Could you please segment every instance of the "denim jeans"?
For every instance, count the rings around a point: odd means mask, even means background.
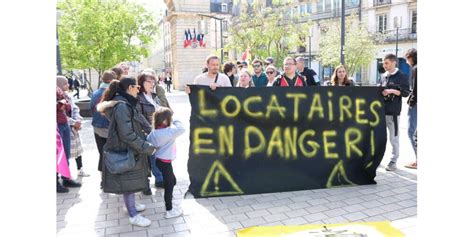
[[[408,110],[408,135],[413,148],[416,156],[417,152],[417,147],[415,134],[417,133],[417,105],[413,105],[415,106],[410,106]]]
[[[71,136],[70,138],[71,134],[70,128],[68,124],[60,124],[58,123],[57,125],[62,141],[64,149],[65,154],[67,158],[68,166],[69,164],[70,152]]]
[[[158,167],[157,167],[154,156],[148,156],[151,167],[151,170],[153,175],[155,178],[155,183],[162,182],[163,182],[163,177],[162,173]]]
[[[138,213],[135,206],[135,194],[133,193],[124,193],[123,196],[124,202],[128,212],[129,216],[132,217],[136,216]]]

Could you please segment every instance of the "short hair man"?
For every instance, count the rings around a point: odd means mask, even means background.
[[[224,73],[219,73],[220,65],[220,60],[218,56],[210,55],[206,58],[206,62],[208,70],[207,72],[200,74],[195,78],[193,84],[198,85],[208,85],[213,91],[218,87],[232,87],[229,79]],[[188,94],[191,93],[190,87],[186,86],[185,89]]]
[[[379,84],[379,86],[384,88],[382,92],[385,102],[386,125],[389,131],[389,140],[392,146],[392,159],[386,167],[387,172],[396,170],[396,165],[399,155],[399,119],[402,106],[402,97],[406,97],[410,94],[408,77],[396,67],[397,65],[397,60],[396,56],[392,54],[389,54],[384,57],[383,66],[386,72],[382,75],[382,79]]]
[[[273,86],[290,87],[300,87],[307,86],[307,84],[303,76],[299,75],[296,71],[296,61],[295,59],[291,57],[287,57],[284,61],[284,73],[276,78],[274,83]]]
[[[297,71],[303,76],[304,76],[309,87],[310,86],[320,86],[320,82],[317,74],[314,70],[307,67],[305,67],[305,59],[302,57],[298,57],[296,58],[297,66]]]
[[[252,76],[252,80],[255,87],[266,87],[268,82],[268,81],[267,77],[265,73],[263,73],[263,62],[261,61],[262,60],[257,59],[253,60],[252,65],[255,73]]]

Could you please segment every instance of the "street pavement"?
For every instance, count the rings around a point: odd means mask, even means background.
[[[184,194],[190,182],[187,170],[187,165],[189,142],[189,128],[190,106],[188,96],[182,91],[173,91],[166,95],[176,115],[188,128],[185,134],[177,138],[177,158],[173,163],[175,174],[178,182],[174,190],[174,203],[182,206],[185,215],[170,219],[164,219],[165,206],[163,198],[164,190],[152,188],[153,195],[147,197],[137,192],[136,197],[138,202],[146,204],[147,208],[142,214],[153,222],[151,226],[144,228],[130,225],[128,221],[128,216],[123,209],[122,195],[108,194],[102,192],[100,188],[100,174],[97,169],[98,161],[98,153],[94,139],[90,118],[86,118],[81,133],[84,148],[83,159],[84,168],[91,176],[77,179],[83,183],[82,188],[71,188],[69,193],[57,195],[57,236],[134,236],[138,237],[171,236],[235,236],[239,229],[254,226],[267,226],[340,223],[351,222],[392,221],[392,225],[403,232],[407,236],[416,236],[417,216],[417,170],[405,169],[403,165],[414,160],[415,156],[407,135],[407,106],[404,102],[400,122],[400,157],[398,161],[398,171],[388,173],[384,168],[390,159],[391,147],[388,142],[384,158],[377,172],[376,185],[369,185],[335,188],[236,196],[195,199],[183,199]],[[75,163],[71,161],[71,172],[74,178],[77,173]]]

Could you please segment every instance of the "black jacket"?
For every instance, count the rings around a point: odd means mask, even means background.
[[[417,103],[417,65],[415,65],[412,69],[412,87],[411,85],[412,90],[409,96],[408,100],[408,104],[411,106],[415,106]]]
[[[139,114],[135,106],[130,103],[126,98],[120,95],[116,95],[112,101],[101,102],[97,106],[98,111],[105,113],[105,115],[111,122],[109,128],[109,134],[106,142],[104,146],[104,151],[124,151],[128,149],[132,149],[138,159],[136,165],[133,170],[125,173],[116,175],[108,172],[104,161],[102,171],[103,189],[105,193],[112,193],[121,194],[129,192],[136,192],[144,190],[148,187],[148,156],[152,155],[155,149],[153,145],[146,141],[146,137],[139,118]]]
[[[395,89],[401,92],[400,97],[393,94],[387,95],[389,96],[384,97],[385,101],[385,115],[400,115],[402,107],[402,97],[407,97],[410,92],[409,83],[407,75],[399,70],[393,75],[389,75],[387,79],[387,83],[383,89]],[[379,85],[383,87],[384,79],[383,77]]]
[[[306,78],[306,82],[308,86],[320,86],[319,79],[316,83],[317,73],[312,69],[307,68],[309,67],[304,67],[304,71],[299,73],[304,76]]]

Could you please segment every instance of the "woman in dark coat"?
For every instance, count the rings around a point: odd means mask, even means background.
[[[137,225],[143,227],[151,224],[150,220],[138,214],[138,211],[143,211],[146,206],[135,202],[135,192],[139,192],[145,190],[148,185],[147,172],[148,166],[147,157],[155,153],[156,149],[153,145],[147,142],[140,115],[136,108],[138,101],[137,96],[140,88],[135,79],[126,77],[119,80],[113,80],[108,88],[105,92],[101,103],[97,104],[97,110],[104,114],[110,121],[108,138],[103,151],[123,151],[132,150],[137,161],[135,167],[130,171],[125,172],[121,174],[112,174],[107,168],[106,162],[103,163],[102,173],[103,189],[104,193],[110,193],[123,194],[123,198],[129,215],[129,220],[132,225]]]

